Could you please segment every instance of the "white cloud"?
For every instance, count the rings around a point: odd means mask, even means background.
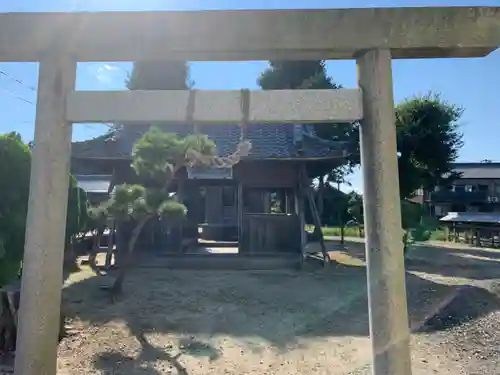
[[[96,79],[103,83],[108,84],[112,83],[117,76],[120,71],[120,68],[116,66],[108,64],[103,64],[99,66],[98,66],[96,70]]]

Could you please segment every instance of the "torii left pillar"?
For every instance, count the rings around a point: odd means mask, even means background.
[[[63,270],[64,243],[69,182],[71,142],[72,129],[65,117],[65,101],[67,93],[74,90],[76,74],[76,62],[66,55],[54,53],[40,60],[34,146],[31,170],[29,202],[23,265],[18,338],[16,350],[15,375],[55,375],[57,368],[57,348],[59,327]]]

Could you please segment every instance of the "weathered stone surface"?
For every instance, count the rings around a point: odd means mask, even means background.
[[[51,375],[56,373],[56,350],[60,321],[61,290],[63,277],[63,264],[70,164],[71,134],[71,127],[65,120],[65,97],[69,91],[74,89],[76,70],[76,62],[69,57],[55,54],[45,58],[40,64],[39,75],[39,84],[33,155],[31,170],[30,189],[22,278],[18,336],[16,351],[16,375]]]
[[[38,61],[47,50],[55,47],[69,52],[79,61],[131,61],[145,59],[228,60],[315,59],[337,59],[352,58],[361,50],[380,48],[390,49],[394,58],[470,57],[487,55],[500,45],[500,7],[422,7],[418,8],[400,8],[301,10],[160,12],[42,13],[13,13],[0,15],[0,61]]]
[[[364,218],[366,241],[366,250],[368,285],[368,298],[374,374],[379,375],[394,375],[411,374],[410,353],[409,344],[410,338],[406,298],[405,273],[401,227],[401,214],[396,139],[391,62],[390,50],[371,50],[360,56],[357,61],[359,86],[363,91],[364,118],[361,123],[360,137],[361,153],[361,162],[363,174]]]
[[[218,124],[231,123],[235,124],[240,123],[244,115],[241,103],[242,91],[191,91],[194,98],[193,114],[188,113],[190,91],[129,91],[91,92],[77,91],[70,93],[67,99],[66,115],[69,122],[136,122],[140,123],[163,122],[192,123],[186,119],[191,115],[193,120],[199,123],[213,123]],[[260,124],[265,123],[353,122],[362,118],[361,90],[357,89],[340,89],[338,90],[297,90],[251,91],[249,95],[248,122]]]

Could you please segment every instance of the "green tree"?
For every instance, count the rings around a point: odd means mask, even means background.
[[[339,190],[337,186],[329,182],[327,182],[324,188],[323,196],[324,204],[324,211],[321,217],[322,224],[330,226],[341,226],[342,221],[351,219],[346,219],[346,213],[342,211],[347,210],[348,195]],[[306,223],[312,223],[313,221],[312,214],[310,208],[306,206],[305,213]],[[319,189],[317,185],[313,187],[313,195],[316,201],[318,200]]]
[[[437,226],[435,220],[426,216],[424,207],[420,205],[407,200],[402,200],[401,205],[401,209],[403,233],[404,254],[407,255],[410,246],[416,242],[421,242],[428,241],[431,237],[432,233],[436,230]]]
[[[127,272],[131,267],[134,248],[142,230],[148,221],[160,219],[168,223],[177,223],[185,217],[187,210],[185,206],[170,194],[174,178],[179,170],[188,165],[200,164],[209,165],[215,162],[215,144],[206,135],[191,135],[184,138],[179,138],[174,134],[163,132],[157,128],[153,128],[142,136],[140,140],[133,146],[132,161],[132,167],[136,175],[138,184],[133,185],[127,184],[117,185],[114,193],[107,202],[102,203],[101,209],[105,209],[108,217],[113,217],[118,223],[128,223],[134,226],[117,276],[111,289],[113,296],[122,292],[122,285]],[[120,253],[126,249],[117,249]]]
[[[0,178],[0,217],[0,287],[6,284],[16,277],[19,272],[23,255],[29,190],[31,155],[28,146],[23,143],[19,134],[13,132],[5,135],[0,135]]]
[[[405,231],[404,241],[406,246],[413,241],[427,241],[436,225],[423,215],[423,207],[404,201],[404,199],[412,196],[417,189],[421,188],[428,189],[456,178],[456,174],[452,169],[452,163],[457,159],[459,150],[463,144],[458,122],[463,112],[461,108],[442,100],[438,95],[428,94],[403,101],[395,107],[399,175],[400,195],[403,200],[401,206],[402,218],[402,226]],[[349,210],[356,221],[362,223],[362,200],[360,196],[353,196]]]
[[[349,202],[351,195],[342,192],[340,188],[341,184],[346,184],[350,186],[349,182],[346,178],[347,174],[352,172],[352,166],[346,166],[343,168],[339,168],[335,169],[328,175],[328,179],[329,183],[336,187],[337,195],[337,199],[332,203],[335,207],[333,210],[337,219],[336,221],[340,227],[341,240],[341,244],[344,244],[345,231],[345,227],[348,221],[353,220],[349,212]],[[345,172],[347,168],[349,172]]]
[[[352,219],[359,225],[364,225],[363,200],[363,196],[355,191],[351,191],[348,195],[348,206],[347,210]]]
[[[76,255],[74,249],[77,235],[86,230],[88,225],[88,207],[87,197],[85,191],[79,187],[78,187],[76,179],[72,176],[70,176],[66,222],[65,249],[65,266],[73,269],[76,264]]]
[[[361,238],[362,234],[362,228],[364,225],[364,219],[363,196],[355,191],[351,191],[348,195],[347,206],[347,211],[348,215],[351,219],[353,221],[358,225],[359,235]]]
[[[401,211],[402,225],[403,229],[408,230],[416,227],[421,223],[424,213],[424,209],[423,211],[422,205],[405,200],[401,200]]]
[[[464,111],[460,108],[441,100],[439,96],[431,94],[406,100],[396,106],[396,123],[397,133],[400,192],[402,198],[408,198],[419,188],[428,189],[445,182],[449,179],[454,180],[457,176],[452,170],[452,163],[457,159],[459,151],[463,144],[462,136],[458,128],[458,121]]]
[[[19,134],[14,132],[0,136],[0,175],[5,177],[0,179],[0,193],[2,197],[0,201],[0,286],[9,282],[18,275],[23,257],[29,194],[30,180],[31,153],[29,144],[24,144]],[[87,202],[85,193],[77,187],[76,180],[70,176],[70,181],[66,225],[66,255],[74,261],[74,255],[72,251],[72,238],[85,227]]]
[[[88,204],[86,192],[82,188],[78,187],[76,179],[72,176],[70,176],[70,180],[68,196],[68,208],[66,224],[66,238],[68,243],[71,239],[71,238],[85,230],[88,224]]]
[[[425,211],[423,206],[404,199],[401,202],[401,209],[403,250],[406,255],[411,243],[427,241],[431,238],[432,233],[436,228],[436,224],[434,220],[425,216]],[[364,224],[363,207],[363,196],[355,192],[349,193],[348,210],[349,215],[359,224]]]

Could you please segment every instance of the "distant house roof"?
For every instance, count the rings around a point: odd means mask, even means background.
[[[338,142],[326,141],[315,136],[310,126],[282,124],[266,124],[260,125],[252,124],[246,126],[246,138],[253,144],[248,159],[322,159],[341,158],[347,156],[346,142]],[[72,156],[78,158],[130,158],[133,144],[149,129],[149,125],[124,125],[110,133],[90,140],[72,143]],[[199,125],[200,132],[206,135],[216,143],[218,156],[227,156],[234,152],[240,140],[240,126],[231,124],[217,125]],[[164,131],[175,133],[185,137],[192,128],[183,124],[172,124],[160,126]]]
[[[500,179],[500,163],[493,162],[491,163],[454,163],[454,171],[462,174],[461,178],[470,179]]]
[[[500,224],[500,214],[478,213],[469,213],[453,212],[449,212],[447,215],[440,219],[440,221],[447,222],[473,223],[483,223],[496,224]]]

